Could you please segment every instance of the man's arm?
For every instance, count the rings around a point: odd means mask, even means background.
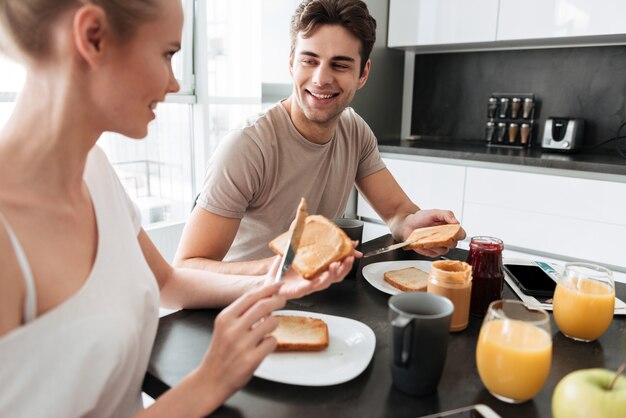
[[[395,240],[402,241],[413,231],[404,231],[403,226],[406,217],[420,210],[418,206],[412,202],[402,189],[388,169],[385,168],[376,172],[357,181],[357,186],[358,190],[388,226]]]
[[[429,210],[422,210],[413,202],[409,198],[399,185],[391,173],[385,168],[357,181],[357,187],[359,191],[389,227],[394,239],[398,241],[404,241],[414,229],[431,226],[452,223],[459,223],[452,211],[435,209]],[[416,249],[415,251],[427,256],[434,257],[446,253],[450,248],[442,247],[427,249]],[[465,238],[465,232],[462,227],[451,249],[456,246],[456,242]]]
[[[174,260],[173,266],[207,270],[226,274],[255,275],[266,274],[270,267],[273,257],[261,260],[237,262],[222,262],[223,258],[227,253],[237,233],[241,219],[224,217],[208,211],[196,205],[185,226]]]

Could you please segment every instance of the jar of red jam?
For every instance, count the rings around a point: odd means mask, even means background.
[[[470,312],[475,315],[484,316],[490,303],[496,300],[502,299],[503,288],[504,284],[504,275],[502,259],[503,243],[501,239],[485,236],[476,236],[471,239],[467,263],[472,266],[472,271],[473,281],[471,293]]]

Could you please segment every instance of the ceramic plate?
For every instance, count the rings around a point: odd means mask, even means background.
[[[403,291],[392,286],[384,281],[384,273],[392,270],[396,270],[411,267],[415,267],[429,274],[432,262],[430,261],[408,260],[406,261],[392,261],[369,264],[362,269],[362,275],[372,286],[381,291],[388,294],[393,295],[402,293]]]
[[[272,381],[289,384],[307,386],[325,386],[343,383],[356,377],[362,373],[371,361],[374,352],[376,340],[374,333],[368,326],[360,322],[347,318],[311,312],[283,310],[274,312],[278,315],[290,315],[303,316],[322,319],[328,325],[329,333],[329,345],[325,350],[314,352],[275,352],[268,355],[255,372],[254,376]]]

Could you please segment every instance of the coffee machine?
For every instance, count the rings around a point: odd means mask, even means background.
[[[545,123],[542,141],[542,148],[549,150],[555,150],[569,152],[575,151],[582,147],[584,123],[584,120],[579,118],[555,117],[548,117]]]

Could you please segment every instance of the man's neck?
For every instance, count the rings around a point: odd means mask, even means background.
[[[289,115],[292,122],[297,131],[307,140],[313,143],[322,145],[328,143],[333,137],[339,121],[339,117],[324,124],[310,121],[298,107],[293,105],[293,96],[291,96],[282,102],[281,103]]]

